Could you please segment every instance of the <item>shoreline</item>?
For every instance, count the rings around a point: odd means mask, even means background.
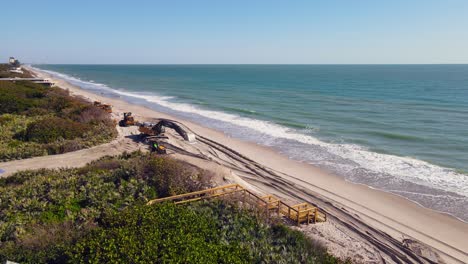
[[[285,178],[298,186],[311,190],[330,202],[336,207],[342,207],[355,212],[368,223],[391,235],[395,238],[401,240],[407,235],[435,248],[439,252],[454,256],[462,261],[468,261],[468,246],[465,240],[468,235],[468,224],[453,216],[424,207],[409,199],[393,193],[373,188],[363,184],[352,183],[340,177],[326,172],[309,164],[292,160],[271,148],[229,137],[219,131],[204,127],[196,123],[153,110],[147,107],[132,104],[120,99],[105,97],[72,85],[63,80],[54,78],[43,72],[27,67],[31,71],[55,81],[59,87],[70,90],[72,94],[83,96],[91,100],[99,100],[112,105],[116,112],[129,111],[135,114],[136,119],[141,120],[163,117],[180,121],[191,129],[204,136],[229,147],[258,162],[282,173]],[[284,196],[285,193],[252,179],[240,176],[247,183],[257,188],[279,196]]]
[[[143,84],[142,89],[131,89],[133,80],[127,79],[135,75],[122,76],[130,82],[124,85],[110,85],[104,78],[97,81],[77,78],[73,71],[66,73],[37,68],[55,77],[60,78],[93,93],[99,94],[109,98],[120,98],[130,104],[142,105],[154,110],[219,131],[237,139],[267,147],[293,160],[307,163],[328,173],[341,177],[354,184],[362,184],[371,188],[399,196],[431,210],[452,216],[468,224],[467,194],[468,178],[463,174],[454,169],[445,167],[422,159],[401,154],[397,155],[372,149],[368,146],[350,142],[330,142],[313,133],[305,132],[271,121],[273,119],[239,115],[235,112],[218,108],[205,107],[196,103],[189,103],[183,99],[173,98],[169,92],[152,92]],[[121,89],[117,87],[127,87],[130,89]]]
[[[457,220],[468,224],[468,219],[465,220],[451,213],[439,210],[426,206],[419,202],[396,192],[389,190],[387,190],[360,182],[354,182],[343,176],[308,162],[297,160],[280,151],[276,146],[266,146],[253,140],[233,137],[241,141],[253,144],[257,146],[263,147],[268,150],[276,152],[285,157],[293,161],[309,165],[327,174],[341,178],[350,184],[361,185],[368,188],[397,196],[415,204],[421,207],[456,219]],[[109,99],[119,99],[128,104],[138,104],[122,95],[123,93],[114,90],[113,88],[105,86],[104,90],[108,90],[107,93],[112,93],[108,95],[104,92],[98,94],[93,90],[86,89],[76,84],[69,84],[94,95]],[[148,104],[141,106],[160,114],[166,115],[172,119],[182,121],[185,123],[189,122],[203,127],[201,123],[191,119],[186,119],[186,117],[181,117],[176,114],[154,108],[148,105],[152,104],[158,104],[153,102],[148,101]],[[63,73],[44,70],[29,65],[26,67],[33,71],[38,71],[48,76],[49,79],[60,79],[65,82],[69,82],[65,79],[61,79],[61,76],[55,77],[51,74],[61,74]],[[211,129],[223,134],[227,137],[231,137],[231,135],[227,135],[224,131],[211,127],[204,127],[207,129]],[[94,80],[89,82],[94,84]],[[134,97],[138,100],[142,98]],[[128,97],[132,97],[132,95],[128,95]],[[167,109],[167,106],[163,107]],[[77,81],[82,81],[78,79]]]

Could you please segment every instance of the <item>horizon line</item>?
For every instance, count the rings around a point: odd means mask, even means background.
[[[310,65],[318,65],[316,66],[325,65],[468,65],[468,61],[467,63],[36,63],[26,62],[21,64],[30,65],[162,65],[160,66],[167,65],[220,65],[263,65],[267,66],[269,65],[274,66],[289,65],[293,66],[298,65],[298,66],[303,65],[305,66]]]

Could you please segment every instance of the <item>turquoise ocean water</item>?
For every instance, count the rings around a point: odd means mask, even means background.
[[[451,214],[468,222],[468,65],[33,65],[83,88],[154,108],[222,131],[231,136],[275,148],[288,157],[315,165],[339,175],[352,182],[364,184],[403,196],[426,207]]]

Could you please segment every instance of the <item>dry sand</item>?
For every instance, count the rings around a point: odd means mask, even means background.
[[[51,79],[59,86],[69,90],[73,94],[85,97],[92,101],[98,100],[112,105],[114,111],[118,116],[127,111],[133,112],[137,120],[149,121],[161,118],[169,118],[179,121],[196,133],[200,140],[195,144],[190,144],[173,135],[168,143],[173,146],[173,156],[223,175],[225,180],[238,182],[259,192],[270,193],[287,200],[299,202],[304,201],[317,205],[327,212],[329,221],[325,223],[299,227],[301,230],[326,244],[331,253],[343,257],[349,257],[358,262],[367,263],[429,263],[433,262],[460,263],[468,263],[468,224],[449,216],[422,207],[404,198],[361,185],[351,183],[308,164],[291,160],[269,148],[228,137],[221,132],[201,126],[197,124],[118,99],[107,98],[81,89],[61,80],[51,78],[48,74],[35,71],[39,76]],[[90,160],[83,157],[68,165],[83,164]],[[136,144],[128,150],[142,148],[135,142],[122,144]],[[37,159],[56,159],[52,156]],[[8,164],[14,170],[15,164]],[[0,164],[0,168],[4,168],[4,164]],[[40,163],[35,167],[44,165]]]
[[[0,177],[6,177],[20,170],[31,170],[43,168],[77,167],[81,167],[94,160],[107,155],[118,155],[125,151],[132,152],[137,150],[146,149],[145,145],[134,140],[135,135],[139,133],[137,127],[125,128],[116,127],[119,133],[118,137],[111,142],[86,149],[84,149],[59,155],[35,157],[28,159],[17,160],[0,163],[0,168],[6,171],[0,175]]]

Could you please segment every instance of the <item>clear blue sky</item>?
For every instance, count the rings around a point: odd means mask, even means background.
[[[468,0],[327,0],[315,1],[237,0],[233,1],[211,0],[120,1],[94,0],[55,1],[43,0],[2,1],[1,8],[2,27],[0,41],[0,58],[3,62],[10,54],[25,62],[38,63],[150,63],[158,64],[175,63],[308,63],[312,64],[343,63],[468,63]]]

